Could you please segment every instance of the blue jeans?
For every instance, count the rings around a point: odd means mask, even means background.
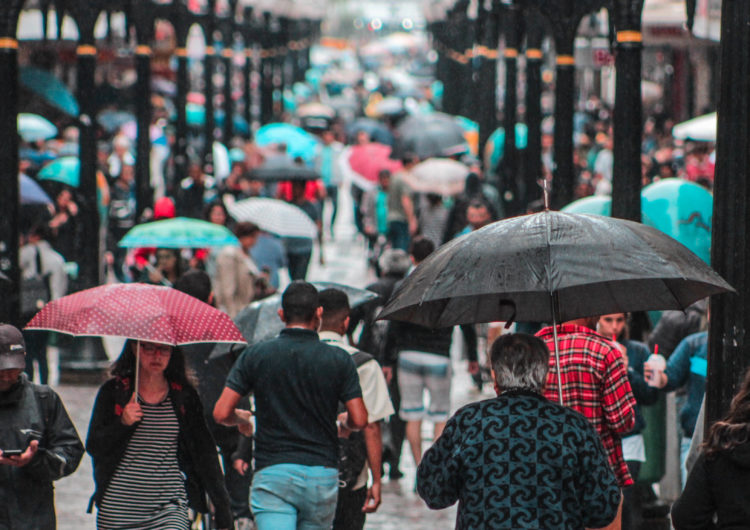
[[[400,249],[408,252],[410,243],[410,236],[408,223],[404,221],[392,221],[388,223],[387,233],[386,237],[391,244],[393,248]]]
[[[330,529],[335,515],[338,491],[338,469],[319,466],[307,466],[296,464],[279,464],[263,468],[254,474],[250,498],[252,510],[258,530],[307,530]]]

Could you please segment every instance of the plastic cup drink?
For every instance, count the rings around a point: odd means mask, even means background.
[[[657,345],[653,354],[649,356],[645,364],[645,366],[652,370],[649,377],[647,377],[646,381],[649,386],[658,387],[658,384],[661,380],[661,375],[666,368],[666,360],[662,355],[658,354],[658,345]]]

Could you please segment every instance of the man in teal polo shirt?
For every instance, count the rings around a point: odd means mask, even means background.
[[[338,420],[349,430],[361,430],[368,421],[355,364],[347,352],[320,341],[317,333],[322,313],[316,288],[305,281],[295,281],[283,292],[280,316],[286,325],[278,337],[247,348],[236,362],[227,379],[225,388],[214,409],[214,417],[218,423],[238,426],[243,435],[252,435],[251,412],[236,408],[240,399],[251,392],[254,396],[257,431],[255,435],[255,472],[251,489],[251,506],[258,530],[281,530],[301,528],[330,528],[335,512],[338,489],[338,433],[336,424],[338,403],[343,401],[347,411]]]

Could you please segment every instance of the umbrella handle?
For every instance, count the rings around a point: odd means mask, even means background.
[[[558,397],[560,405],[564,405],[563,400],[560,359],[558,339],[557,328],[557,312],[558,300],[557,293],[553,293],[551,297],[551,306],[554,347],[555,358],[558,389]]]
[[[137,397],[139,381],[139,363],[141,347],[141,342],[142,341],[138,340],[136,349],[135,370],[135,375],[134,379],[135,385],[133,397],[135,402],[137,402]]]

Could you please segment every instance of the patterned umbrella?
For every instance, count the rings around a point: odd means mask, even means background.
[[[168,219],[141,224],[129,230],[117,246],[128,248],[155,247],[160,248],[199,248],[220,247],[230,245],[239,247],[239,240],[224,226],[200,220],[182,217]]]
[[[267,232],[284,237],[296,237],[313,238],[317,237],[317,227],[307,214],[300,208],[292,204],[279,200],[267,198],[249,198],[235,203],[229,206],[229,214],[238,221],[245,221],[254,223]]]
[[[25,329],[54,331],[74,336],[116,337],[167,344],[174,346],[199,343],[246,343],[244,338],[228,315],[193,297],[169,287],[131,283],[127,284],[109,284],[77,292],[49,302],[29,323]]]

